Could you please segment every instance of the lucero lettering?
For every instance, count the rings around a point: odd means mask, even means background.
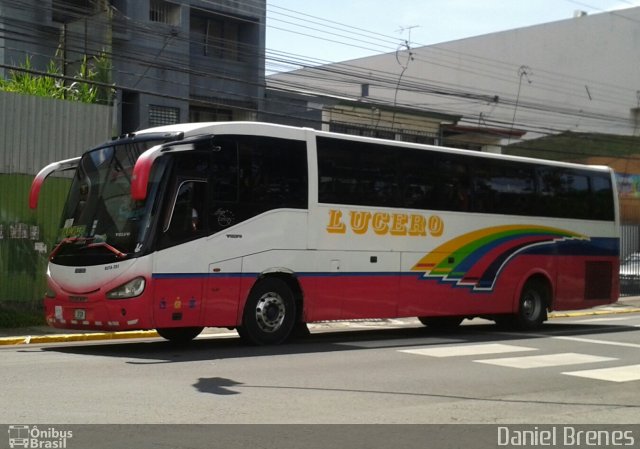
[[[427,216],[420,214],[395,213],[352,210],[348,212],[349,219],[347,221],[343,210],[329,209],[329,220],[326,231],[333,234],[345,234],[349,231],[357,235],[361,235],[372,232],[378,235],[425,237],[429,235],[435,237],[441,236],[444,231],[444,222],[438,215]]]

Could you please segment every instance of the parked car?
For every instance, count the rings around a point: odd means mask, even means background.
[[[627,296],[640,294],[640,251],[629,255],[620,263],[620,294]]]

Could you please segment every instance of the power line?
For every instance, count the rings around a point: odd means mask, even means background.
[[[124,54],[109,54],[117,62],[135,61],[139,70],[117,70],[117,76],[162,81],[158,75],[151,73],[151,69],[168,70],[184,75],[206,76],[207,74],[190,67],[188,57],[180,50],[193,44],[195,37],[181,31],[173,40],[175,45],[155,59],[142,48],[131,49]],[[428,92],[443,98],[455,98],[472,105],[497,104],[506,106],[514,104],[513,94],[502,92],[483,92],[477,88],[468,88],[452,83],[435,82],[407,74],[397,91],[406,94]],[[357,86],[365,79],[378,89],[395,89],[399,74],[378,70],[373,70],[348,63],[325,66],[313,69],[318,73],[314,77],[333,82],[341,82]],[[588,118],[622,124],[628,119],[603,112],[587,112],[557,105],[539,104],[524,96],[518,106],[526,110],[556,113],[567,117]],[[261,56],[259,47],[241,43],[242,50],[263,59],[264,64],[289,65],[307,67],[321,61],[306,57],[268,49]],[[148,38],[167,39],[167,33],[163,29],[147,22],[135,21],[125,17],[118,17],[125,21],[133,36],[141,32]],[[229,73],[221,72],[214,75],[221,80],[257,89],[264,87],[259,78],[251,80]],[[17,35],[4,33],[5,41],[14,38],[16,42],[32,40],[34,21],[16,25]],[[564,130],[542,121],[538,123],[530,121],[526,123],[513,123],[519,128],[540,132],[550,133]],[[213,99],[217,96],[238,98],[237,92],[216,88],[202,92],[202,97],[211,97],[213,105],[226,105]],[[455,60],[461,53],[437,49],[439,62],[446,67],[455,66]],[[497,63],[485,58],[469,59],[479,67],[484,66],[493,71],[497,68],[504,71],[511,66],[507,63]],[[460,63],[459,68],[481,76],[496,76],[489,71],[483,72],[467,63]],[[80,8],[70,8],[64,12],[79,19],[84,19],[86,11]],[[541,73],[540,87],[550,91],[555,86],[551,82],[545,87],[544,79],[552,77],[536,68],[536,73]],[[434,49],[429,48],[423,53],[417,50],[416,61],[426,58],[433,60]],[[255,105],[262,99],[250,89],[244,98]],[[188,90],[190,85],[188,80],[171,82],[176,87]],[[464,115],[467,121],[480,120],[482,111]],[[285,88],[305,88],[305,83],[288,82]],[[500,126],[505,124],[499,120],[481,117],[487,123]],[[391,103],[382,97],[373,97],[372,101],[382,105]],[[3,0],[18,7],[27,8],[26,2]],[[164,95],[164,97],[192,101],[190,96]],[[256,25],[255,20],[242,19],[228,14],[221,15]],[[325,89],[326,95],[342,95],[341,90]],[[97,47],[108,43],[90,39],[90,46]],[[162,97],[163,94],[146,89],[141,92]],[[415,108],[415,104],[405,104],[399,101],[398,106]],[[381,43],[386,44],[393,41],[381,36]],[[441,112],[425,106],[419,109],[434,112]],[[340,31],[340,39],[348,39],[349,35]],[[365,30],[358,30],[358,35],[369,36]],[[132,90],[123,84],[117,88]],[[224,48],[225,41],[216,43]],[[508,75],[499,75],[506,80]],[[58,43],[51,42],[52,48]],[[617,87],[611,85],[612,92]],[[246,108],[253,112],[257,109]],[[273,86],[279,86],[275,80]]]

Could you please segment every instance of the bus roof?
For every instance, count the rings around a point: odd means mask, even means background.
[[[233,134],[252,135],[287,138],[297,140],[304,140],[309,133],[315,134],[316,136],[354,141],[368,142],[373,144],[438,151],[475,157],[499,159],[562,167],[585,168],[593,169],[597,171],[612,171],[609,167],[598,165],[588,165],[576,163],[501,154],[481,152],[467,150],[434,145],[422,144],[368,137],[317,130],[310,128],[304,128],[260,122],[236,121],[238,122],[216,122],[184,123],[151,128],[136,132],[135,135],[164,132],[183,132],[185,138],[194,137],[200,135]]]

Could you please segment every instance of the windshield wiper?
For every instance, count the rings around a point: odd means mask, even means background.
[[[93,248],[102,247],[110,251],[115,254],[118,259],[126,258],[127,254],[120,251],[114,247],[110,245],[105,242],[100,242],[98,243],[93,243],[86,246],[85,248]]]
[[[51,253],[48,260],[53,260],[62,247],[69,244],[78,243],[85,243],[94,240],[94,237],[72,237],[68,238],[65,238],[61,240]]]
[[[61,241],[52,252],[49,257],[49,260],[53,260],[62,247],[69,244],[81,243],[87,243],[95,240],[95,237],[72,237],[70,238],[66,238]],[[105,242],[100,242],[96,243],[90,243],[80,249],[97,248],[104,248],[111,252],[115,254],[118,259],[122,259],[127,257],[127,254],[120,251],[114,247],[110,245]]]

